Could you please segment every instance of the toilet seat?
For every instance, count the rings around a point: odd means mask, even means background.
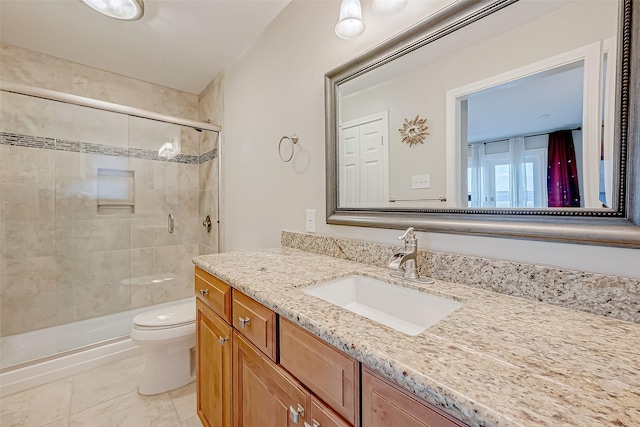
[[[195,323],[195,320],[192,321],[175,325],[161,326],[149,326],[139,325],[134,323],[133,328],[137,330],[146,331],[152,331],[169,329],[178,328],[183,326],[187,326]]]
[[[188,302],[167,307],[152,310],[141,313],[134,317],[133,322],[134,329],[143,330],[158,330],[174,328],[195,323],[196,311],[194,302]]]

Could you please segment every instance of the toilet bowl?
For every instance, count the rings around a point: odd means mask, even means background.
[[[195,366],[193,354],[196,333],[195,320],[196,313],[195,301],[191,301],[144,312],[134,317],[131,332],[131,339],[138,345],[148,351],[148,357],[138,390],[141,395],[151,395],[165,392],[185,385],[195,380]]]

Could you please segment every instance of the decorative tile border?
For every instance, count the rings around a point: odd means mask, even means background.
[[[218,150],[214,149],[200,156],[181,154],[169,159],[158,156],[158,152],[154,150],[120,147],[83,142],[10,133],[0,132],[0,144],[14,146],[62,151],[93,154],[149,160],[167,162],[190,164],[203,164],[218,157]]]
[[[218,157],[218,151],[216,147],[208,152],[203,154],[199,156],[199,163],[201,164],[214,159]]]
[[[10,133],[0,132],[0,144],[5,145],[22,146],[20,147],[47,149],[55,150],[56,140],[52,138],[40,137],[16,134]]]
[[[552,267],[506,261],[456,254],[419,250],[417,263],[421,275],[445,281],[462,284],[527,299],[636,323],[640,323],[640,279],[583,272]],[[294,232],[281,231],[281,245],[310,252],[382,267],[386,266],[388,258],[400,248],[396,246],[354,240],[334,238]]]

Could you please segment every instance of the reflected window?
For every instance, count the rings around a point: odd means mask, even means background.
[[[547,207],[546,170],[547,164],[545,148],[533,148],[524,151],[524,160],[519,166],[513,162],[513,157],[510,151],[486,154],[484,149],[486,144],[475,144],[477,149],[469,148],[470,155],[468,161],[470,166],[467,170],[468,177],[467,186],[469,207],[528,208]],[[478,145],[482,145],[482,149],[477,150]],[[472,157],[479,155],[478,159]]]

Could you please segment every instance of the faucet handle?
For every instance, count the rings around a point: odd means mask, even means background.
[[[412,239],[415,239],[415,231],[413,227],[409,227],[402,236],[398,237],[398,240],[404,240],[405,243]]]

